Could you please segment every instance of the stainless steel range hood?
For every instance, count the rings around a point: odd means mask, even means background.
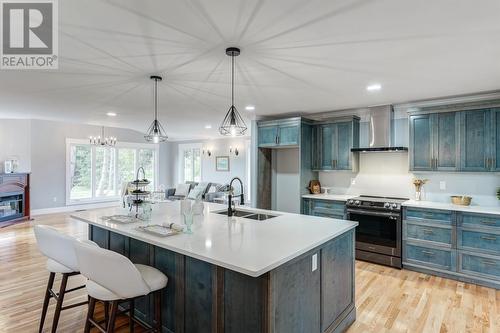
[[[351,152],[398,152],[407,151],[408,147],[399,147],[394,145],[395,140],[394,135],[394,113],[392,105],[387,105],[383,106],[373,107],[369,109],[369,146],[360,148],[352,148]]]

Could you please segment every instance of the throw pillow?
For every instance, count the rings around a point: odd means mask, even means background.
[[[203,193],[206,188],[206,184],[205,186],[201,185],[197,185],[194,189],[190,191],[188,197],[189,199],[193,199],[195,200],[201,198],[201,197]]]
[[[190,185],[188,184],[178,184],[175,190],[174,195],[179,196],[187,196],[189,192]]]

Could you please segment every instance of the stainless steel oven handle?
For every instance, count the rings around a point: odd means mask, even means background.
[[[379,216],[386,217],[395,217],[396,219],[400,218],[400,215],[396,213],[379,212],[375,211],[362,210],[352,209],[347,209],[347,214],[351,213],[365,215]]]

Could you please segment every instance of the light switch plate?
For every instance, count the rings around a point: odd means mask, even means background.
[[[317,270],[317,254],[314,254],[312,257],[312,271],[315,272],[313,271]]]
[[[446,183],[445,181],[441,181],[439,182],[440,190],[446,190]]]

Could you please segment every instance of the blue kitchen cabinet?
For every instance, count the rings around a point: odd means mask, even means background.
[[[455,211],[438,210],[422,208],[405,207],[403,211],[403,267],[405,268],[455,279],[466,282],[470,282],[500,289],[500,215],[483,214]]]
[[[496,172],[500,171],[500,108],[491,109],[491,125],[492,125],[490,137],[491,143],[490,156],[491,154],[490,170]]]
[[[432,114],[426,114],[424,115],[413,115],[409,117],[410,147],[409,146],[410,162],[410,170],[417,171],[429,171],[433,170],[434,158],[432,140]]]
[[[258,126],[258,146],[261,147],[271,147],[277,145],[278,127],[276,123],[264,123],[264,124]]]
[[[314,129],[313,142],[315,148],[313,152],[314,156],[314,169],[323,171],[334,170],[351,170],[355,169],[353,157],[351,149],[359,146],[359,118],[354,117],[349,120],[340,120],[316,125]]]
[[[457,171],[459,168],[459,138],[460,122],[459,113],[455,112],[415,115],[409,116],[410,128],[410,170],[417,171]]]
[[[484,109],[480,110],[461,111],[461,120],[460,124],[461,128],[461,140],[460,144],[461,156],[461,165],[460,169],[463,171],[467,171],[482,172],[490,170],[490,150],[492,145],[490,137],[491,114],[489,109]]]
[[[321,199],[307,198],[303,198],[303,214],[321,217],[324,217],[338,219],[345,219],[345,202],[339,201]]]
[[[258,122],[258,147],[276,148],[290,146],[299,146],[301,123],[300,118],[289,118],[287,119],[269,121],[264,121]]]

